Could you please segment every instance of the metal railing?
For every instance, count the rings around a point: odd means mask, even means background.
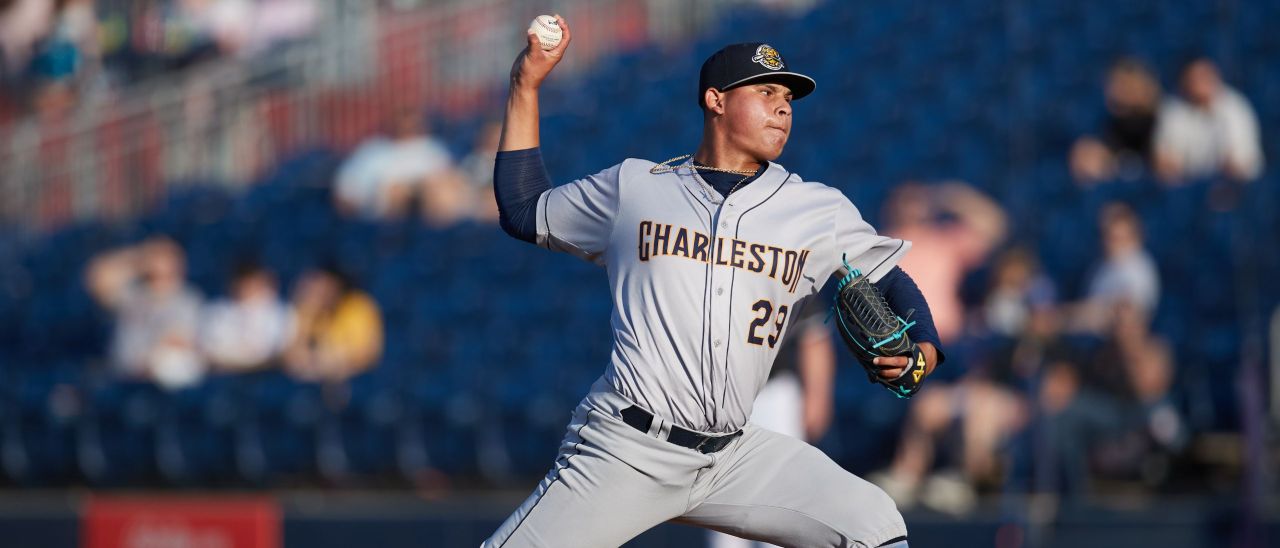
[[[304,147],[323,146],[344,150],[374,131],[392,110],[415,106],[462,117],[495,105],[515,52],[522,47],[525,26],[536,14],[557,10],[574,24],[574,52],[559,71],[568,74],[583,70],[604,55],[651,43],[676,43],[701,29],[734,4],[759,3],[792,8],[809,6],[813,0],[768,1],[732,0],[561,0],[554,2],[502,0],[419,2],[423,7],[380,8],[373,2],[347,0],[328,3],[314,36],[250,61],[220,60],[99,97],[84,97],[72,115],[62,120],[25,119],[0,130],[0,222],[38,231],[74,220],[131,217],[144,210],[174,187],[196,183],[235,186],[250,184],[280,157]]]

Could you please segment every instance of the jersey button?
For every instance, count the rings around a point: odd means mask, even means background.
[[[721,288],[717,288],[716,293],[718,295],[722,295],[724,292],[722,286]]]
[[[720,224],[721,229],[722,228],[726,228],[728,227],[727,222],[722,221]]]
[[[715,347],[717,347],[721,346],[722,342],[720,339],[716,339],[713,344],[714,344]]]

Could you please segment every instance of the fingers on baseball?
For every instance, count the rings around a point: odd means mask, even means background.
[[[571,33],[568,25],[564,18],[556,13],[555,18],[559,27],[561,28],[562,34],[560,42],[550,51],[558,55],[562,54],[567,47],[571,39]]]

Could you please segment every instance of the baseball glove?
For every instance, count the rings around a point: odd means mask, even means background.
[[[850,267],[846,260],[845,265],[848,274],[839,281],[832,313],[837,319],[837,328],[848,347],[866,371],[871,382],[882,384],[900,398],[909,398],[917,392],[924,378],[926,364],[923,352],[910,339],[906,332],[914,324],[895,314],[877,288],[858,270]],[[907,356],[910,362],[897,378],[885,378],[880,375],[880,368],[872,362],[876,357]]]

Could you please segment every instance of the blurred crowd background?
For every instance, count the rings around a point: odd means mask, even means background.
[[[1218,501],[1210,529],[1233,546],[1265,546],[1280,454],[1273,432],[1280,415],[1280,180],[1273,165],[1280,160],[1280,4],[1265,1],[895,2],[572,0],[550,3],[505,1],[121,0],[4,0],[0,8],[0,481],[9,488],[411,488],[434,497],[478,489],[528,489],[547,471],[572,407],[604,368],[611,343],[604,272],[517,242],[498,230],[491,181],[507,72],[533,15],[558,11],[574,28],[569,58],[543,95],[543,151],[554,181],[565,182],[633,157],[661,160],[695,149],[700,129],[690,95],[701,60],[725,43],[764,40],[819,83],[816,94],[797,103],[793,136],[780,162],[808,178],[841,188],[880,231],[915,242],[903,264],[928,298],[949,358],[918,397],[905,404],[867,382],[844,351],[809,438],[839,463],[885,488],[905,510],[964,517],[985,511],[1052,521],[1063,506],[1121,499],[1145,506],[1193,496]]]

